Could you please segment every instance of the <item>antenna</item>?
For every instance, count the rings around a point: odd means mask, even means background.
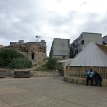
[[[36,38],[36,42],[38,42],[38,39],[42,36],[37,35],[35,36]]]

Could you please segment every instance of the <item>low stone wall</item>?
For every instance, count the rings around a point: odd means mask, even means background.
[[[31,77],[32,75],[31,71],[27,70],[16,70],[4,69],[0,69],[0,78],[11,77],[21,78],[22,76],[22,78],[24,77],[28,78],[26,77]]]
[[[56,71],[50,71],[52,72],[44,71],[35,71],[20,69],[11,70],[5,69],[0,69],[0,78],[10,77],[21,78],[28,78],[33,76],[34,77],[54,77],[62,75]]]
[[[64,76],[64,80],[68,82],[81,84],[85,85],[86,83],[86,82],[85,78],[80,78],[74,77]]]
[[[107,86],[107,79],[103,79],[102,82],[102,86]]]
[[[86,78],[73,77],[68,76],[64,76],[64,80],[68,82],[75,83],[79,84],[86,85]],[[105,79],[103,79],[102,82],[102,86],[107,86],[107,80]]]
[[[19,70],[21,71],[14,71],[14,77],[17,78],[28,78],[32,76],[32,75],[31,71],[23,70]]]
[[[11,76],[10,73],[11,75],[10,70],[0,69],[0,78],[10,77]]]
[[[35,77],[51,77],[60,76],[60,74],[59,73],[54,71],[55,72],[51,71],[53,72],[43,71],[33,71],[32,73],[34,78]]]

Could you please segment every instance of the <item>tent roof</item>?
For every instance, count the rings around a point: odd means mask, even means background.
[[[67,59],[63,60],[61,60],[57,61],[62,63],[65,62],[71,62],[72,59]]]
[[[69,66],[102,66],[107,67],[107,47],[103,45],[97,44],[92,42],[84,48],[85,49],[81,51],[72,61]]]
[[[64,63],[66,67],[68,65],[72,62],[73,59],[67,59],[65,60],[61,60],[57,62],[62,63]]]

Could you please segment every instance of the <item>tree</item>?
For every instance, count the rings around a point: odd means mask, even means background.
[[[53,70],[57,69],[58,61],[58,59],[56,58],[51,57],[47,58],[47,61],[45,65],[46,65],[47,69],[52,70]]]

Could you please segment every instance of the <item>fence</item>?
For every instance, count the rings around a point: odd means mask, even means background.
[[[91,68],[93,71],[97,71],[99,74],[100,72],[100,74],[103,79],[107,79],[107,67],[102,67],[94,66],[90,67],[92,66],[84,66],[86,67],[78,66],[67,66],[65,71],[64,74],[64,75],[72,77],[76,77],[83,78],[86,76],[86,71]]]

